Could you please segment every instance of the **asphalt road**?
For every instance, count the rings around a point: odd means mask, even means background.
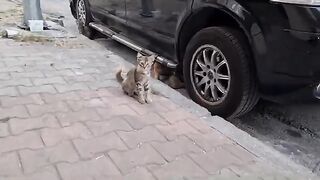
[[[290,104],[282,105],[261,100],[254,110],[245,116],[237,119],[229,120],[239,128],[257,138],[266,144],[285,154],[299,163],[311,169],[316,173],[320,175],[320,103],[310,104]],[[42,0],[43,11],[65,16],[64,23],[67,29],[77,35],[77,30],[75,21],[71,15],[69,9],[68,0]],[[124,46],[109,39],[100,38],[95,40],[98,43],[105,47],[105,48],[114,52],[128,61],[134,63],[135,59],[136,53]],[[184,89],[178,91],[187,96]]]

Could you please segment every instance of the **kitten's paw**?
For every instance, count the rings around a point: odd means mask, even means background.
[[[152,99],[151,98],[147,98],[146,101],[146,103],[151,104],[152,103]]]

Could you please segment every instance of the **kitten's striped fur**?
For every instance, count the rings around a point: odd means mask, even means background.
[[[152,64],[154,63],[155,57],[154,55],[150,56],[143,56],[142,54],[138,53],[137,58],[138,65],[127,73],[126,76],[122,76],[123,71],[119,70],[116,75],[118,81],[121,83],[123,91],[128,95],[132,97],[135,97],[138,101],[139,102],[143,104],[146,103],[151,103],[152,101],[151,96],[150,79],[150,75]]]

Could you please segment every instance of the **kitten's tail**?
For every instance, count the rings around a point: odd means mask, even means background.
[[[119,83],[122,83],[124,81],[124,77],[123,79],[122,74],[123,70],[121,69],[119,70],[118,70],[116,74],[116,78]]]

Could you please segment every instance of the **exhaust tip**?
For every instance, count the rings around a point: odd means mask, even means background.
[[[320,83],[314,90],[314,96],[318,99],[320,99]]]

